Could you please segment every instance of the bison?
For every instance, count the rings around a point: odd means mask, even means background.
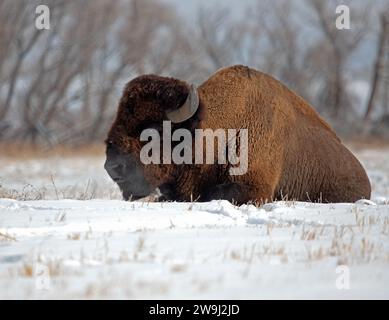
[[[121,189],[124,199],[138,199],[148,195],[158,188],[164,199],[178,201],[225,199],[240,204],[250,202],[263,202],[284,199],[306,201],[337,202],[353,202],[362,198],[369,199],[371,191],[370,183],[365,171],[359,162],[342,143],[333,130],[308,103],[277,80],[266,74],[245,66],[238,65],[221,69],[197,88],[177,79],[153,75],[143,75],[135,78],[126,85],[119,103],[117,114],[106,140],[106,158],[105,169]],[[242,175],[232,175],[227,171],[231,164],[143,164],[139,156],[145,142],[140,140],[141,131],[150,127],[161,132],[163,121],[171,120],[172,129],[185,128],[191,132],[199,128],[248,129],[248,171]]]

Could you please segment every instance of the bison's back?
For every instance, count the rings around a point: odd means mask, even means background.
[[[200,87],[200,97],[206,107],[203,126],[214,129],[223,128],[247,128],[249,132],[248,151],[249,169],[246,175],[231,178],[237,180],[242,180],[247,183],[259,185],[263,189],[270,190],[272,198],[286,197],[301,200],[321,200],[330,202],[351,201],[370,197],[370,184],[364,169],[348,149],[344,147],[332,129],[307,102],[278,81],[270,76],[244,66],[234,66],[220,70],[216,73]]]

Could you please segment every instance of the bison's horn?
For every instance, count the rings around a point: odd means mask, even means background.
[[[183,105],[177,109],[173,110],[174,109],[170,109],[166,111],[167,118],[174,123],[180,123],[185,121],[192,117],[196,112],[198,108],[199,104],[199,98],[197,88],[193,83],[190,87],[190,90],[187,98]]]

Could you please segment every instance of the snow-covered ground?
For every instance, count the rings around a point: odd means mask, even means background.
[[[373,188],[373,202],[363,201],[353,204],[319,204],[296,202],[276,202],[258,208],[248,205],[237,207],[226,201],[214,201],[207,203],[171,203],[125,202],[120,200],[120,194],[103,169],[103,157],[56,157],[36,159],[15,159],[0,155],[0,215],[0,298],[153,298],[190,298],[195,299],[222,298],[251,299],[274,298],[389,298],[389,149],[366,150],[355,152],[367,169]]]

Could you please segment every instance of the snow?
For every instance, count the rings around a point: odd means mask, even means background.
[[[251,205],[234,206],[227,201],[212,201],[207,203],[143,202],[125,202],[120,200],[120,194],[102,168],[103,158],[91,157],[48,158],[23,160],[0,157],[0,190],[7,195],[0,200],[0,287],[0,298],[53,299],[127,298],[132,299],[244,299],[286,298],[330,299],[389,298],[389,177],[388,150],[361,150],[356,153],[367,169],[373,185],[373,200],[363,200],[346,204],[322,204],[287,201],[274,202],[258,207]],[[349,269],[349,287],[338,289],[343,264]]]

